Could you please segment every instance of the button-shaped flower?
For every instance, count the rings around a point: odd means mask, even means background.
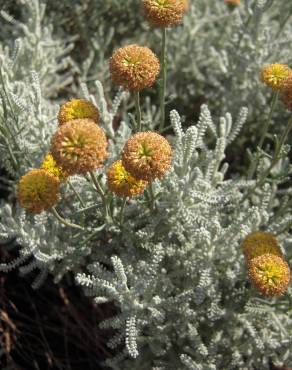
[[[272,233],[260,231],[256,231],[246,236],[241,245],[243,251],[246,258],[247,262],[256,257],[267,253],[276,255],[282,257],[283,255],[280,248],[279,243],[275,235],[272,234]]]
[[[123,150],[122,157],[123,166],[133,176],[138,179],[149,181],[151,181],[157,178],[161,179],[170,167],[172,158],[172,149],[166,138],[155,132],[139,132],[131,137],[126,143]]]
[[[107,175],[107,181],[109,189],[114,193],[121,197],[130,197],[141,194],[143,193],[148,183],[148,182],[143,180],[139,180],[133,177],[124,167],[121,160],[118,160],[111,165],[108,170]]]
[[[143,8],[146,19],[153,25],[157,27],[164,28],[170,26],[174,26],[181,23],[182,19],[184,15],[188,9],[188,0],[143,0],[142,5],[143,3]]]
[[[77,119],[68,122],[61,126],[59,128],[53,137],[52,140],[51,152],[58,166],[60,166],[71,175],[74,174],[84,174],[97,168],[102,166],[108,154],[107,149],[108,143],[103,129],[96,125],[95,122],[89,119]]]
[[[282,258],[273,254],[266,254],[253,258],[250,262],[248,272],[249,277],[251,282],[258,291],[265,296],[270,297],[278,296],[282,294],[287,290],[290,280],[290,270],[288,265],[286,261]]]
[[[265,66],[261,71],[261,79],[266,85],[270,87],[274,90],[281,90],[284,81],[287,77],[292,76],[292,70],[287,66],[289,65],[276,63],[274,64],[270,64]]]
[[[31,212],[36,214],[40,213],[49,209],[57,203],[59,199],[59,189],[60,183],[59,178],[44,169],[33,169],[26,173],[20,180],[18,184],[17,195],[18,200],[21,206]]]
[[[92,120],[97,123],[99,122],[99,112],[97,108],[90,102],[86,100],[82,99],[72,99],[61,106],[59,111],[58,118],[59,125],[62,125],[67,122],[73,120],[78,119],[82,119],[87,118]]]
[[[130,45],[120,48],[115,51],[110,59],[110,71],[112,80],[116,85],[121,86],[125,89],[131,91],[139,91],[152,86],[155,82],[160,70],[160,66],[159,61],[155,54],[147,47],[143,47],[133,44],[135,45]]]

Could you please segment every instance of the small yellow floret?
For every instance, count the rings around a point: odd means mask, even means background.
[[[250,263],[248,273],[251,282],[258,291],[265,296],[270,297],[278,296],[283,294],[287,290],[290,280],[290,270],[288,265],[286,261],[282,258],[278,256],[271,254],[266,254],[253,258]]]
[[[121,197],[131,197],[135,195],[142,194],[144,191],[148,183],[147,181],[139,180],[130,175],[130,174],[124,167],[121,160],[118,160],[111,165],[108,170],[107,175],[107,179],[108,185],[111,191]]]
[[[247,261],[248,263],[252,259],[258,256],[268,253],[276,255],[280,257],[283,257],[277,238],[272,233],[260,231],[256,231],[246,236],[241,245],[242,248]]]
[[[65,181],[69,175],[65,170],[58,166],[57,166],[56,162],[53,157],[51,153],[48,153],[45,157],[41,165],[41,167],[57,177],[58,177],[60,181]]]
[[[271,64],[264,67],[261,71],[261,79],[266,85],[271,87],[274,90],[279,90],[283,87],[283,83],[286,78],[292,75],[292,71],[288,66],[288,65],[276,63],[275,64]]]
[[[99,121],[99,111],[91,102],[84,99],[72,99],[66,103],[61,106],[59,112],[58,117],[58,121],[60,125],[62,125],[67,122],[77,119],[83,119],[87,118],[92,120],[96,123],[100,122]]]
[[[20,180],[18,184],[17,197],[19,202],[22,207],[33,213],[40,213],[44,211],[49,209],[57,203],[59,199],[59,190],[60,182],[58,178],[50,173],[44,169],[33,169],[25,174]]]

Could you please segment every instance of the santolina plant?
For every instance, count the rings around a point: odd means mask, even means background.
[[[256,129],[259,139],[257,148],[249,151],[249,157],[239,150],[237,158],[248,159],[240,173],[228,171],[229,154],[226,148],[242,135],[241,129],[248,117],[248,110],[239,106],[236,120],[228,113],[214,120],[206,103],[199,108],[197,124],[187,121],[173,108],[168,116],[168,93],[174,81],[167,82],[167,62],[174,58],[172,44],[195,7],[207,10],[210,4],[204,1],[193,2],[164,0],[148,1],[139,1],[139,7],[149,29],[142,46],[131,42],[110,52],[111,57],[105,63],[112,84],[120,89],[112,102],[99,80],[92,91],[82,82],[81,88],[85,96],[64,102],[41,97],[42,83],[34,75],[34,96],[29,85],[23,89],[24,82],[11,81],[10,67],[5,64],[2,68],[4,92],[1,108],[1,145],[7,149],[10,172],[15,177],[17,205],[3,201],[0,212],[0,234],[3,241],[14,241],[19,248],[19,258],[0,265],[1,270],[6,272],[18,266],[24,274],[36,269],[41,272],[32,285],[37,289],[50,273],[57,284],[68,271],[96,304],[109,302],[116,307],[116,315],[99,323],[101,329],[112,329],[113,336],[107,344],[114,354],[102,365],[106,368],[129,370],[242,369],[269,369],[269,363],[292,365],[291,274],[291,197],[289,153],[289,137],[292,126],[290,106],[291,74],[289,62],[274,60],[269,64],[262,64],[251,80],[244,81],[246,86],[257,81],[258,94],[263,88],[270,104],[263,100],[259,109],[269,114]],[[239,17],[244,8],[243,2],[222,1],[224,7],[228,2]],[[151,43],[152,33],[161,38],[160,58],[152,51],[158,46]],[[29,102],[32,96],[31,124],[28,128],[24,101]],[[287,108],[280,121],[274,122],[275,113]],[[210,76],[205,75],[205,87],[207,91]],[[277,136],[270,135],[277,124]],[[242,73],[234,67],[231,74]],[[254,2],[254,8],[261,7],[260,2]],[[139,17],[133,11],[131,17]],[[279,97],[284,104],[278,104]]]

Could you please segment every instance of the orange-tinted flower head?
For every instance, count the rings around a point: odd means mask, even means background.
[[[157,27],[164,28],[170,26],[174,26],[181,23],[184,15],[188,9],[188,0],[143,0],[142,5],[143,3],[143,8],[146,19],[153,25]]]
[[[99,112],[97,108],[90,102],[86,100],[82,99],[72,99],[61,106],[59,111],[58,118],[59,125],[62,125],[67,122],[73,120],[78,119],[82,119],[87,118],[92,120],[97,123],[99,122]]]
[[[121,86],[125,89],[131,91],[139,91],[152,86],[155,82],[160,70],[160,66],[159,61],[155,54],[147,47],[142,47],[134,44],[123,47],[115,51],[110,59],[110,71],[112,80],[116,85]]]
[[[141,194],[144,192],[146,186],[147,186],[148,182],[143,180],[139,180],[133,177],[124,167],[121,160],[118,160],[111,165],[108,170],[107,175],[107,181],[109,189],[114,193],[121,197],[130,197]]]
[[[103,129],[96,125],[95,122],[89,119],[77,119],[68,122],[60,127],[52,138],[52,143],[51,152],[58,166],[60,166],[70,174],[85,174],[86,172],[94,170],[102,165],[107,156],[107,140]]]
[[[122,155],[122,162],[127,171],[136,178],[148,181],[151,181],[157,178],[161,179],[170,167],[172,158],[172,148],[165,138],[157,133],[153,132],[139,132],[131,137],[125,144]]]
[[[58,178],[49,172],[44,169],[33,169],[28,172],[23,176],[21,178],[18,184],[17,195],[18,200],[21,206],[29,211],[29,212],[37,214],[49,209],[57,203],[59,199],[59,190],[60,182]]]
[[[290,270],[288,265],[286,261],[282,258],[273,254],[266,254],[259,256],[252,259],[249,266],[248,274],[251,282],[258,291],[265,296],[269,297],[273,297],[281,295],[287,290],[290,280]]]

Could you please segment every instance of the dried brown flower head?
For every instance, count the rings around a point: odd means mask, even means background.
[[[59,128],[52,139],[52,143],[51,152],[58,166],[60,166],[70,174],[85,174],[86,172],[94,170],[102,165],[107,156],[107,140],[103,129],[96,125],[95,122],[89,119],[77,119],[68,122],[61,126]]]
[[[142,5],[143,3],[143,8],[146,19],[153,25],[159,27],[164,28],[170,26],[174,26],[181,23],[183,16],[188,9],[188,0],[143,0]]]
[[[134,44],[123,47],[115,51],[110,59],[110,71],[112,80],[116,85],[121,86],[125,89],[131,91],[139,91],[152,86],[155,82],[160,70],[160,66],[159,61],[155,54],[147,47],[142,47]]]
[[[21,206],[31,212],[36,214],[40,213],[49,209],[57,203],[59,199],[59,190],[60,182],[58,178],[46,170],[44,169],[33,169],[28,172],[23,176],[21,178],[18,184],[17,195],[18,200]]]
[[[92,120],[97,123],[99,122],[99,112],[97,108],[90,102],[86,100],[82,99],[72,99],[66,103],[61,106],[59,111],[58,118],[59,126],[69,121],[77,119],[82,119],[87,118]]]
[[[122,155],[122,162],[127,171],[129,171],[131,175],[138,179],[149,181],[151,181],[157,178],[161,179],[170,167],[172,158],[172,148],[166,139],[162,136],[155,132],[139,132],[131,137],[125,144]]]
[[[278,296],[282,294],[287,290],[290,280],[290,270],[288,265],[286,261],[282,258],[273,254],[266,254],[253,258],[250,263],[248,273],[251,282],[257,290],[265,296],[270,297]]]
[[[121,160],[118,160],[111,165],[108,170],[107,175],[107,181],[109,189],[114,193],[121,197],[130,197],[141,194],[144,192],[146,186],[147,186],[148,182],[143,180],[139,180],[133,177],[124,167]]]

